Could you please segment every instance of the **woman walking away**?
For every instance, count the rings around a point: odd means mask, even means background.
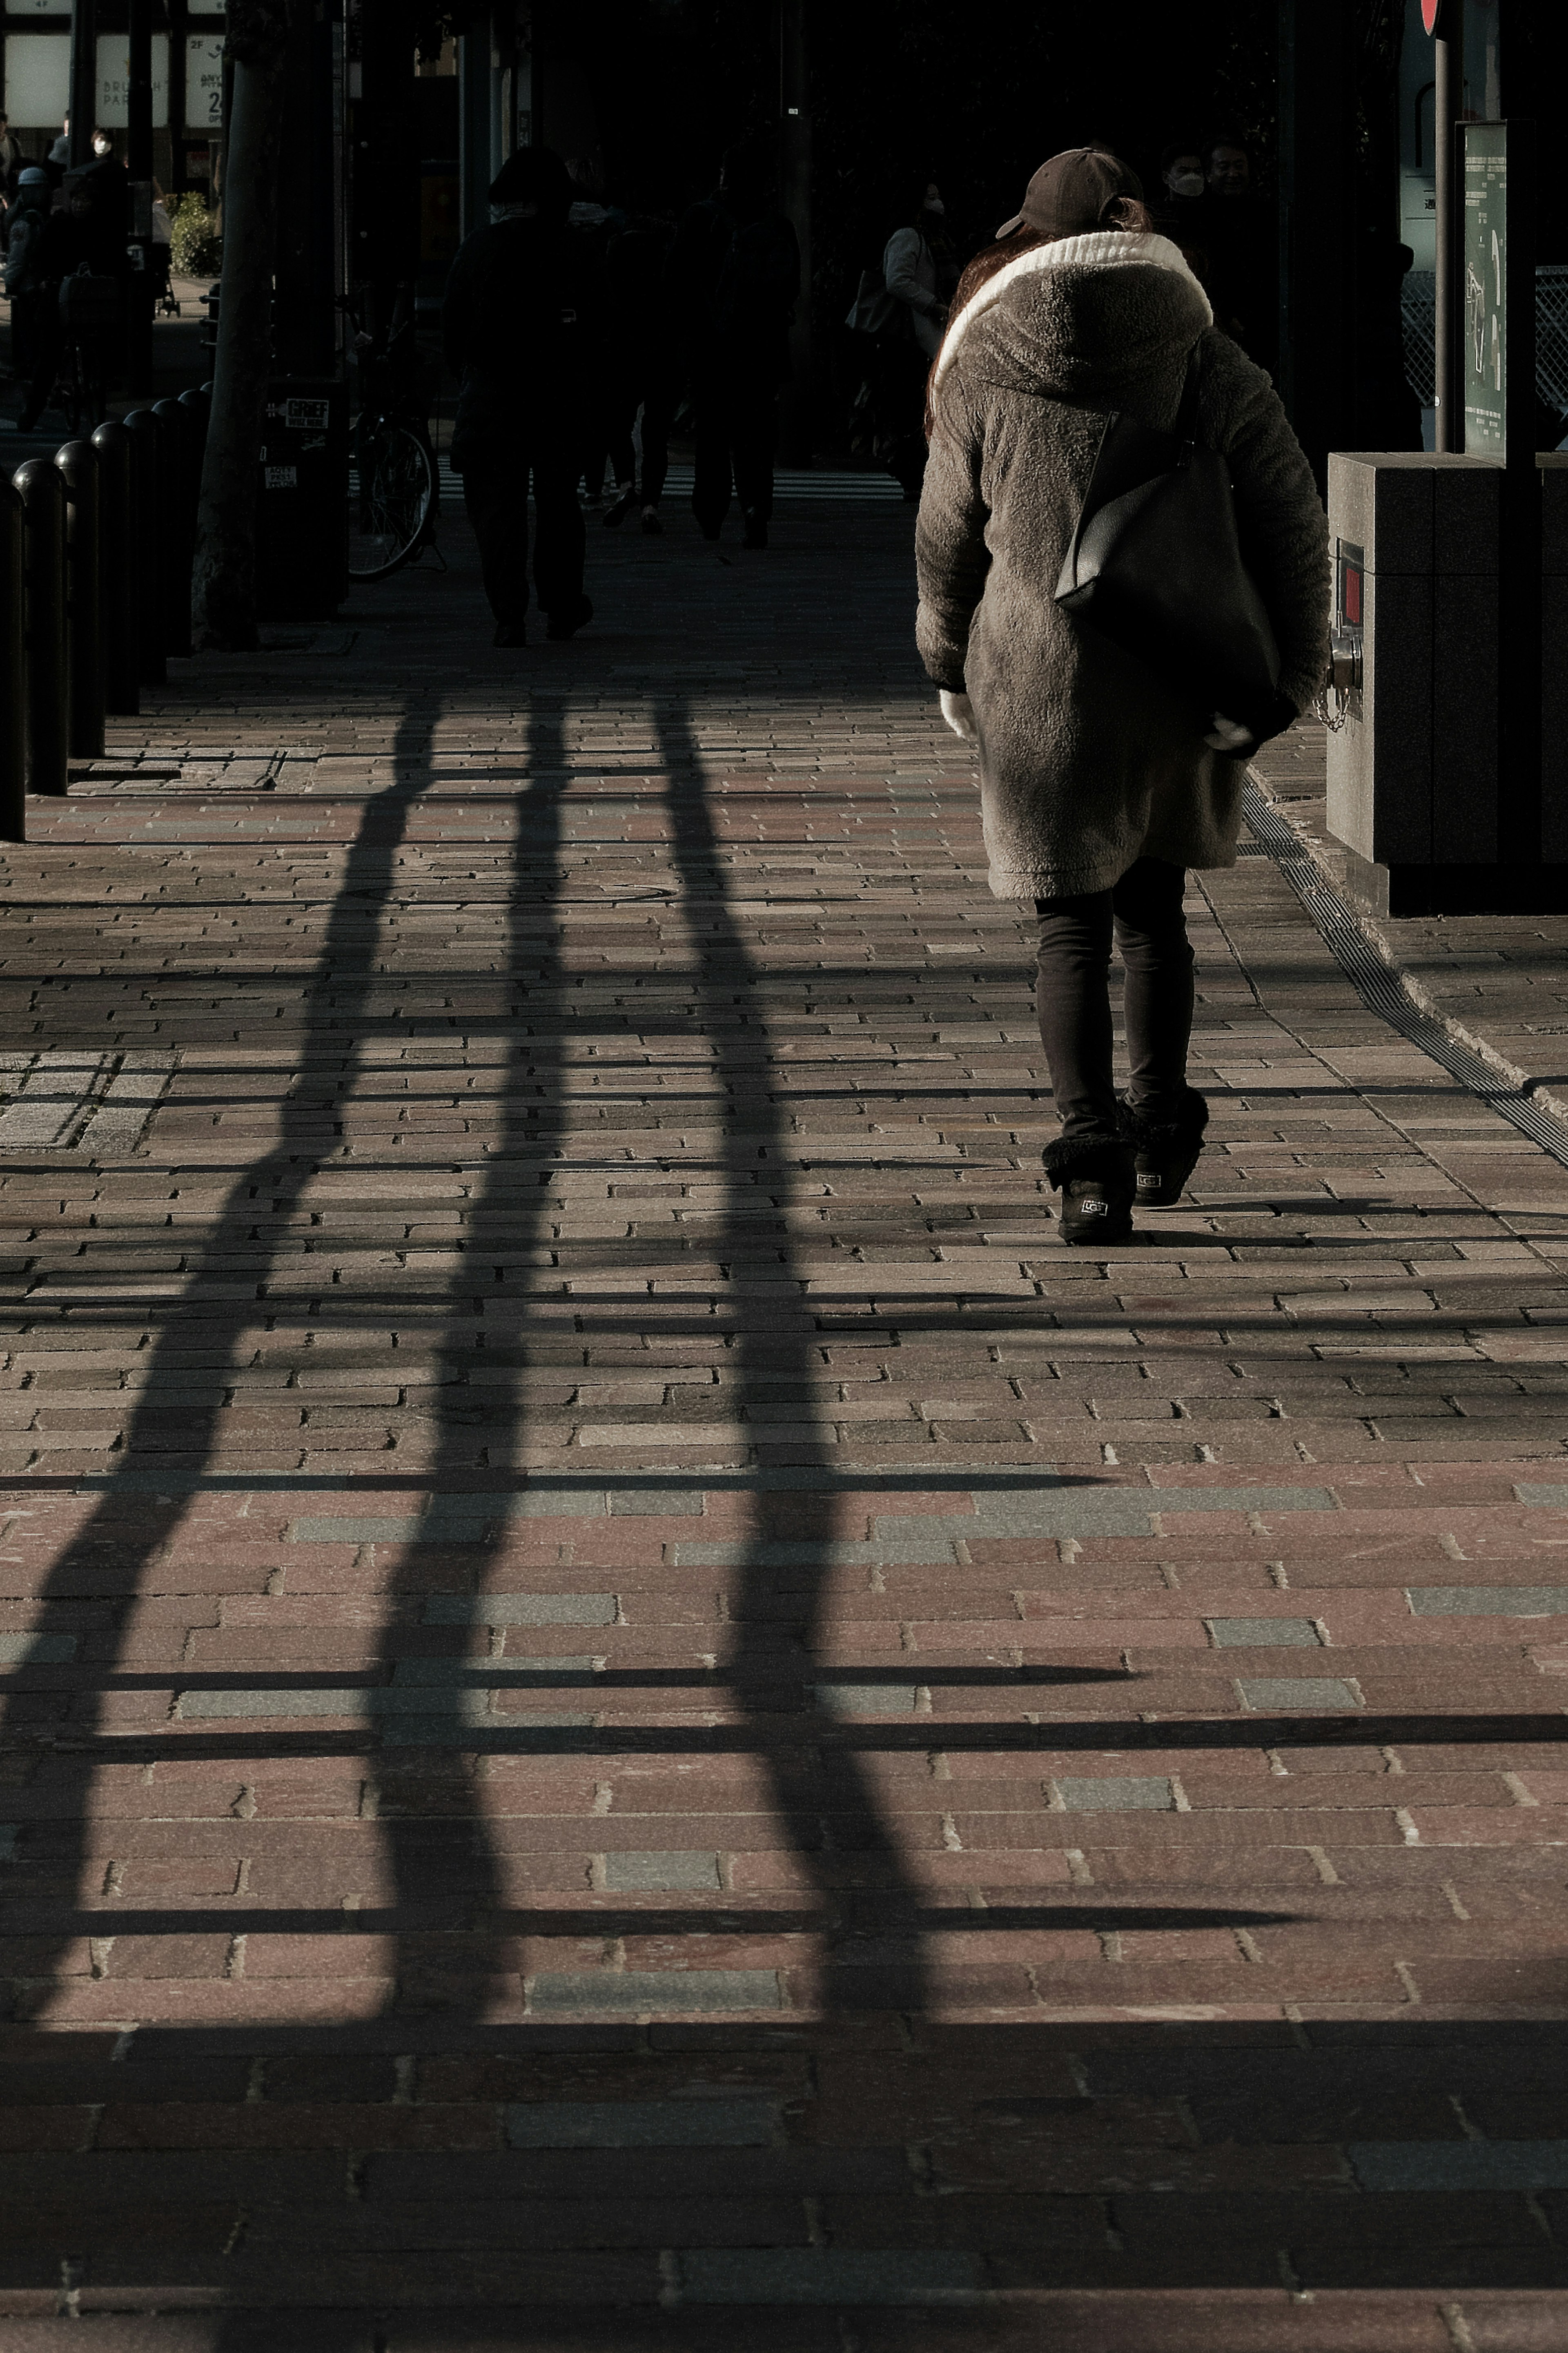
[[[1209,303],[1176,247],[1152,232],[1135,174],[1110,153],[1088,147],[1055,156],[1033,175],[1022,211],[965,270],[931,383],[929,459],[917,531],[920,650],[951,725],[979,747],[984,829],[995,895],[1033,899],[1040,921],[1037,1011],[1062,1132],[1043,1155],[1068,1242],[1115,1243],[1130,1237],[1134,1199],[1160,1208],[1176,1202],[1200,1153],[1208,1106],[1185,1081],[1194,984],[1183,913],[1184,869],[1230,866],[1236,855],[1244,758],[1257,738],[1219,713],[1196,718],[1152,669],[1055,603],[1054,595],[1111,412],[1168,432],[1196,371],[1196,441],[1226,456],[1245,546],[1280,649],[1280,724],[1309,704],[1327,659],[1327,523],[1310,470],[1268,376],[1213,326]],[[1131,1084],[1124,1103],[1114,1092],[1108,966],[1113,934],[1126,969],[1125,1016]]]

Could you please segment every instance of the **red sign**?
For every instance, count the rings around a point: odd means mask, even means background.
[[[1424,28],[1429,36],[1436,34],[1442,10],[1442,0],[1421,0],[1421,13]]]

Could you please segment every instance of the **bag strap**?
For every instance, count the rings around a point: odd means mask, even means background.
[[[1201,344],[1194,344],[1189,356],[1182,401],[1172,430],[1177,438],[1192,444],[1197,441],[1197,425],[1202,371]]]

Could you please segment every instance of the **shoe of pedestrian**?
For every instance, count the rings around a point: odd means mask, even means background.
[[[571,638],[592,618],[594,609],[591,600],[584,595],[574,607],[549,613],[547,624],[547,637],[552,640],[563,640]]]
[[[721,536],[721,526],[702,524],[699,526],[704,542],[717,543]]]
[[[1123,1099],[1121,1106],[1124,1135],[1133,1153],[1136,1198],[1140,1206],[1159,1208],[1177,1204],[1201,1154],[1209,1112],[1205,1098],[1188,1087],[1174,1115],[1152,1118]]]
[[[1063,1196],[1058,1212],[1063,1243],[1089,1246],[1116,1244],[1129,1240],[1132,1233],[1131,1209],[1134,1198],[1133,1155],[1126,1144],[1107,1140],[1061,1137],[1047,1147],[1042,1160],[1051,1186]]]
[[[645,504],[641,513],[640,522],[643,534],[651,536],[662,535],[664,527],[657,507]]]
[[[626,489],[620,492],[605,512],[602,519],[604,526],[609,528],[619,528],[627,517],[636,508],[637,502],[634,490]]]
[[[745,549],[764,550],[768,545],[768,522],[751,509],[744,512],[742,544]]]
[[[525,646],[527,641],[525,622],[520,621],[500,621],[496,628],[492,642],[496,648]]]

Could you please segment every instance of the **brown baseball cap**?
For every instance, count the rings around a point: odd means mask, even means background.
[[[999,241],[1025,227],[1044,237],[1054,238],[1089,233],[1102,225],[1106,210],[1119,197],[1128,196],[1141,200],[1144,192],[1138,175],[1110,151],[1093,145],[1058,153],[1040,166],[1030,178],[1021,210],[995,232]]]

